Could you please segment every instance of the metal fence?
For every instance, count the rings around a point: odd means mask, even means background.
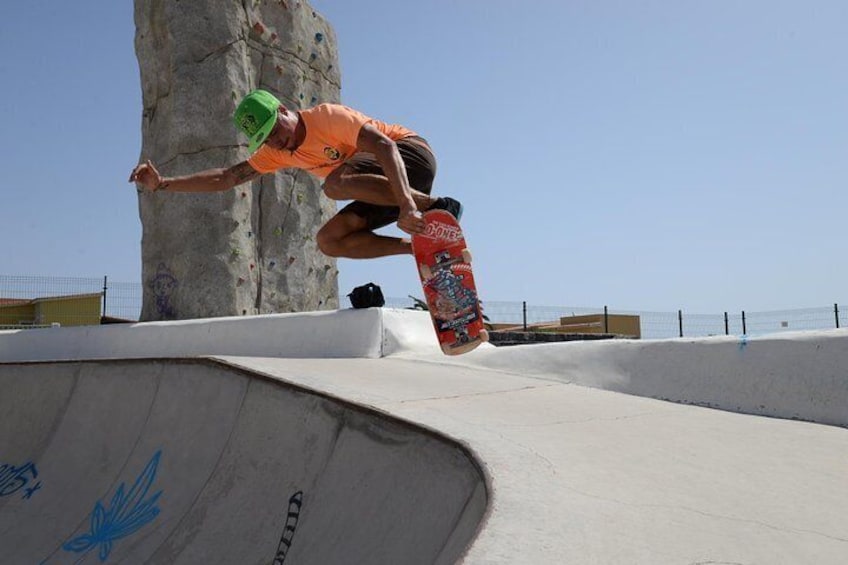
[[[4,302],[28,300],[33,301],[61,297],[70,297],[88,294],[100,294],[102,299],[101,304],[101,316],[121,320],[136,321],[140,318],[142,299],[142,288],[140,283],[129,283],[110,281],[108,277],[96,278],[81,278],[34,276],[14,276],[0,275],[0,308]]]
[[[848,305],[835,304],[824,307],[761,312],[746,312],[707,314],[695,314],[679,311],[658,312],[619,310],[606,307],[580,307],[535,305],[525,301],[507,302],[484,302],[484,312],[490,322],[526,325],[558,321],[561,317],[601,314],[639,316],[642,338],[649,339],[680,337],[699,337],[717,335],[758,335],[789,331],[841,328],[848,327]],[[107,277],[87,278],[0,275],[0,309],[10,302],[100,293],[102,299],[101,316],[120,320],[137,321],[140,316],[142,300],[142,287],[140,283],[115,282]],[[386,297],[386,306],[400,308],[414,308],[414,299]],[[347,298],[341,297],[342,306],[347,306]]]
[[[707,314],[692,314],[681,311],[661,312],[621,310],[605,307],[574,307],[533,305],[524,301],[520,302],[483,302],[484,313],[491,323],[508,323],[524,327],[545,322],[556,322],[564,317],[588,315],[620,315],[639,316],[642,339],[658,339],[676,337],[702,337],[718,335],[759,335],[791,331],[842,328],[848,326],[848,305],[834,305],[825,307],[774,311]],[[387,306],[405,308],[413,306],[414,302],[411,298],[404,299],[386,298]]]

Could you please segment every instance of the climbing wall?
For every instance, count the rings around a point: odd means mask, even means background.
[[[232,124],[232,114],[243,96],[257,87],[269,90],[292,110],[339,100],[340,80],[335,36],[331,27],[307,2],[290,0],[193,0],[135,0],[136,52],[140,68],[143,106],[141,160],[151,159],[165,176],[183,175],[210,168],[226,168],[248,158],[247,140]],[[165,320],[328,309],[339,307],[336,262],[319,251],[315,239],[318,228],[335,213],[335,203],[324,197],[319,182],[305,172],[285,170],[225,192],[195,194],[163,192],[138,194],[142,227],[143,296],[142,320]]]

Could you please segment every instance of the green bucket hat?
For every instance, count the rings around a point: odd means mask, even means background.
[[[249,137],[248,149],[252,153],[265,141],[276,123],[277,110],[281,103],[277,98],[270,93],[260,89],[250,93],[241,101],[234,114],[234,121],[237,127]]]

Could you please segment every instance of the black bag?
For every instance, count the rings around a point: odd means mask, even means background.
[[[354,288],[352,292],[347,295],[354,309],[355,308],[382,307],[385,303],[384,297],[381,288],[372,282],[365,285]]]

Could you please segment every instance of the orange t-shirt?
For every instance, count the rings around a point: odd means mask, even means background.
[[[335,104],[322,104],[298,113],[306,126],[306,134],[302,144],[295,151],[277,150],[264,144],[248,159],[248,163],[258,172],[267,173],[283,168],[301,168],[323,179],[357,151],[357,139],[362,126],[369,123],[394,141],[417,134],[403,126],[385,123],[367,116],[346,106]]]

